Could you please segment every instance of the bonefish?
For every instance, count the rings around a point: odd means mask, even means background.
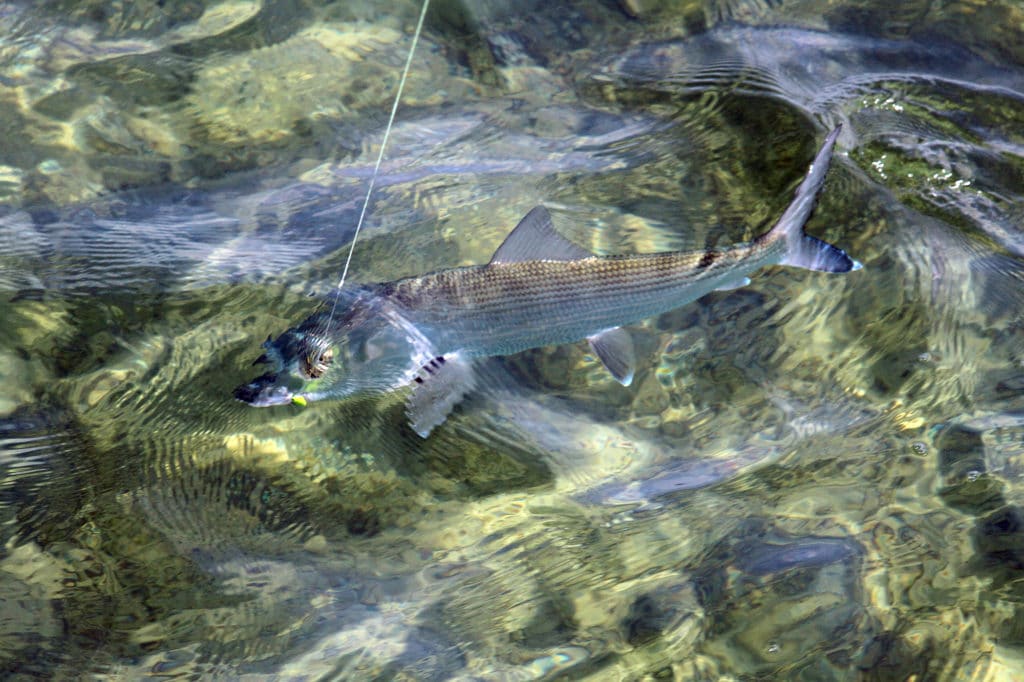
[[[511,354],[531,348],[587,339],[596,356],[622,385],[632,382],[636,361],[631,336],[621,327],[681,306],[715,290],[733,289],[749,284],[748,275],[766,266],[778,264],[835,273],[858,270],[862,266],[838,248],[803,232],[826,176],[839,128],[829,134],[787,209],[770,230],[748,242],[722,248],[634,255],[596,256],[558,234],[545,208],[536,206],[517,224],[487,264],[455,268],[339,292],[338,314],[328,305],[264,345],[265,353],[255,362],[269,364],[272,370],[235,389],[234,397],[257,407],[340,398],[366,391],[389,391],[411,386],[406,412],[415,431],[426,438],[473,386],[473,358]]]

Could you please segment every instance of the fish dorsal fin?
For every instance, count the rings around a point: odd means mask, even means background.
[[[562,236],[554,229],[549,212],[542,206],[536,206],[523,218],[495,252],[490,263],[508,263],[537,260],[560,261],[570,261],[591,257],[593,254]]]
[[[636,362],[634,346],[632,338],[628,332],[618,326],[588,337],[590,346],[606,368],[618,382],[625,386],[630,385],[634,375]]]
[[[423,366],[413,379],[412,392],[408,399],[406,413],[411,426],[421,437],[426,438],[434,428],[444,422],[452,410],[474,386],[474,374],[469,361],[456,354],[446,356],[439,356],[431,360]]]

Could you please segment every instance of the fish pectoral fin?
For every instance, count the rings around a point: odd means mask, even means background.
[[[549,212],[542,206],[537,206],[526,215],[506,238],[493,255],[490,263],[507,263],[537,260],[562,261],[578,260],[594,256],[590,252],[562,236],[555,230]]]
[[[423,366],[412,380],[412,391],[407,402],[406,413],[411,426],[421,437],[426,438],[435,427],[443,423],[452,410],[474,386],[475,378],[470,362],[457,354],[438,356]]]
[[[742,277],[738,279],[725,281],[714,290],[719,291],[727,291],[741,288],[750,284],[751,282],[750,278],[746,277]]]
[[[588,337],[588,341],[591,348],[606,368],[618,382],[625,386],[630,385],[635,372],[636,360],[633,340],[629,333],[621,328],[615,327]]]

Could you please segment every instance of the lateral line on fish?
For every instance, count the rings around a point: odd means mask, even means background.
[[[367,190],[341,276],[336,288],[339,293],[343,286],[347,276],[357,240],[364,220],[383,158],[388,140],[407,79],[415,52],[423,27],[430,0],[424,0],[407,57],[400,79],[374,167],[369,181]],[[330,314],[323,330],[329,329],[335,313],[340,295],[335,295]]]

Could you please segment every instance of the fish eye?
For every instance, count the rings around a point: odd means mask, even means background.
[[[306,375],[312,379],[317,379],[323,375],[334,358],[334,351],[330,347],[323,350],[319,348],[315,348],[303,358],[303,369]]]

